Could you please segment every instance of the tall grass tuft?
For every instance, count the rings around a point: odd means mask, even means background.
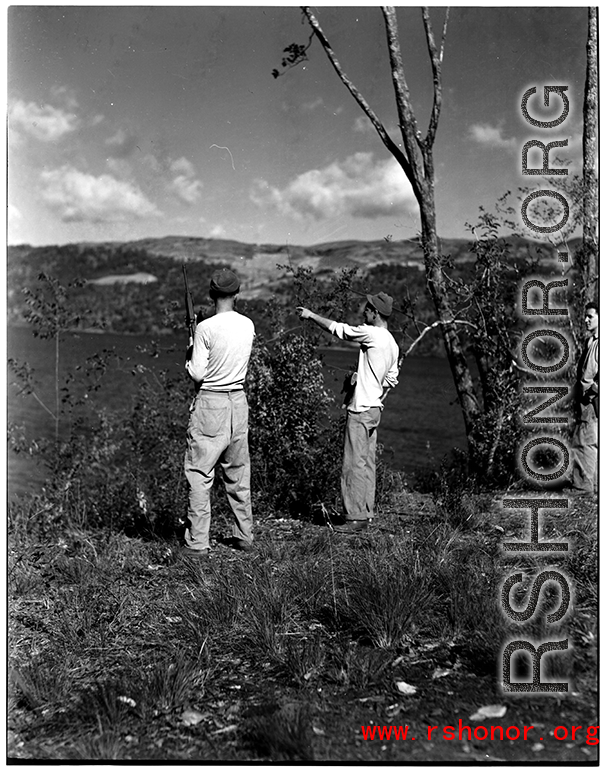
[[[55,710],[61,709],[72,696],[73,684],[73,678],[71,671],[76,661],[74,657],[69,655],[62,658],[58,655],[48,658],[40,655],[26,664],[13,667],[9,674],[9,696],[34,711]]]
[[[340,609],[357,636],[367,640],[378,648],[388,649],[397,647],[405,643],[421,613],[426,612],[430,601],[430,588],[428,572],[422,566],[418,553],[414,551],[406,552],[399,551],[396,543],[380,540],[372,551],[363,552],[349,560],[343,577],[345,586],[344,599],[340,604]]]
[[[137,690],[137,697],[143,710],[153,710],[161,712],[169,712],[180,707],[186,706],[192,696],[196,699],[203,698],[206,685],[212,674],[207,646],[203,644],[198,654],[191,655],[187,649],[179,650],[172,660],[159,662],[154,668],[144,674],[142,683]]]
[[[281,661],[284,657],[284,636],[293,624],[298,612],[294,593],[290,589],[284,573],[275,572],[271,565],[265,563],[257,566],[254,572],[254,577],[247,593],[247,602],[245,608],[245,634],[252,645],[272,660]]]
[[[317,678],[324,662],[324,649],[321,637],[317,636],[287,637],[284,643],[284,657],[283,668],[287,676],[296,686],[303,687],[309,685]]]
[[[244,731],[246,743],[260,756],[276,762],[284,761],[303,762],[314,762],[313,735],[309,705],[304,703],[291,701],[281,705],[272,703],[258,707],[256,712],[250,716],[246,722]]]

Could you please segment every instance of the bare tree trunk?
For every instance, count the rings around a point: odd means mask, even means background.
[[[437,315],[442,322],[441,329],[446,353],[450,366],[463,417],[470,450],[476,448],[472,444],[472,430],[481,411],[479,402],[475,394],[474,386],[448,295],[440,263],[439,241],[437,236],[433,190],[427,190],[421,209],[422,241],[425,268],[428,288],[433,300]]]
[[[583,116],[583,239],[580,258],[581,274],[585,302],[597,299],[598,261],[598,180],[596,164],[597,152],[598,87],[598,8],[588,7],[588,34],[586,50],[587,64]]]
[[[430,121],[426,136],[422,138],[417,126],[403,67],[397,31],[397,20],[395,8],[385,6],[383,10],[394,89],[404,144],[413,175],[412,185],[419,205],[421,217],[421,238],[428,289],[432,297],[438,318],[442,321],[441,328],[445,348],[463,416],[470,449],[474,424],[480,413],[480,405],[477,399],[440,264],[439,241],[437,234],[435,205],[433,148],[442,102],[441,77],[441,63],[443,55],[443,37],[439,54],[435,43],[427,9],[422,12],[432,70],[434,94]]]
[[[386,147],[402,167],[412,187],[420,209],[421,219],[421,237],[428,288],[432,297],[441,328],[443,339],[465,424],[470,450],[476,448],[472,443],[473,428],[481,410],[467,363],[440,262],[439,241],[437,234],[434,192],[434,178],[433,147],[442,103],[441,78],[441,66],[448,16],[447,12],[439,52],[436,45],[427,8],[421,10],[431,64],[434,90],[430,120],[426,135],[422,137],[418,128],[405,75],[398,38],[396,10],[392,7],[382,7],[386,31],[391,73],[404,147],[404,151],[393,141],[380,120],[342,69],[334,52],[316,17],[309,7],[302,7],[302,11],[320,42],[338,76],[370,120]]]
[[[55,420],[55,447],[58,452],[59,438],[59,427],[60,423],[59,419],[60,409],[60,384],[59,365],[60,343],[60,330],[57,323],[55,342]]]

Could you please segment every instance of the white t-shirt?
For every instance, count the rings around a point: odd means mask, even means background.
[[[197,325],[194,337],[193,350],[190,360],[186,362],[186,369],[193,380],[201,384],[202,388],[214,391],[242,390],[244,384],[254,336],[254,325],[251,319],[232,310],[218,313],[204,320]]]
[[[382,398],[384,387],[393,387],[397,385],[399,371],[398,367],[399,347],[392,335],[386,328],[366,325],[353,326],[343,323],[332,321],[329,331],[343,340],[359,342],[360,347],[356,386],[353,396],[348,405],[348,410],[356,412],[365,411],[372,407],[382,407]]]

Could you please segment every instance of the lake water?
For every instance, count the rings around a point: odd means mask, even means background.
[[[450,370],[446,359],[410,357],[404,363],[398,385],[387,398],[378,434],[379,440],[385,447],[384,457],[391,467],[408,473],[436,464],[455,447],[464,448],[466,444],[462,415],[456,397]],[[67,334],[61,344],[61,376],[73,371],[89,357],[104,350],[113,350],[126,360],[122,370],[112,372],[103,383],[101,389],[90,397],[90,406],[122,407],[133,401],[141,376],[152,376],[151,372],[167,368],[184,376],[182,346],[176,351],[171,351],[175,343],[174,336],[154,339],[160,350],[158,357],[152,357],[139,348],[149,348],[151,342],[147,337],[123,336],[112,334]],[[8,356],[32,366],[38,397],[53,410],[54,342],[34,338],[30,328],[9,328],[7,336]],[[53,421],[42,406],[31,396],[18,396],[13,377],[9,375],[8,394],[8,421],[23,426],[28,437],[53,437]],[[39,489],[43,481],[42,471],[30,457],[10,452],[8,458],[8,496]],[[340,403],[342,399],[340,392],[345,371],[356,361],[356,350],[323,350],[327,381]],[[142,364],[150,370],[133,377],[130,372],[132,364]]]

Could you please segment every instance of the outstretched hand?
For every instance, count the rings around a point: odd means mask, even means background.
[[[299,314],[300,319],[304,320],[309,319],[311,315],[311,311],[306,308],[299,306],[296,308]]]

